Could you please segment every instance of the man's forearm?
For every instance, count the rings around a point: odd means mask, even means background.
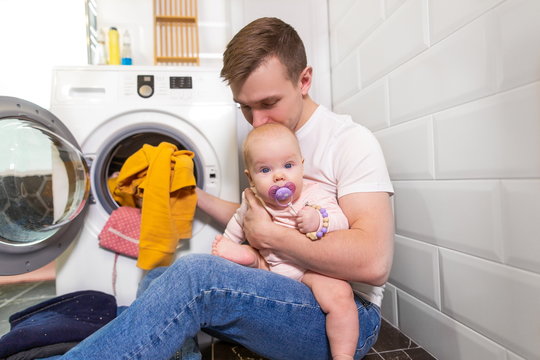
[[[198,196],[197,206],[221,225],[226,226],[228,222],[232,217],[240,205],[240,204],[224,200],[209,194],[206,192],[196,187],[197,198]]]

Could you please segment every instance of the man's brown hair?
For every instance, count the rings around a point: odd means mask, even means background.
[[[223,67],[221,71],[221,77],[230,84],[234,82],[244,82],[249,75],[271,56],[276,56],[287,69],[287,78],[293,82],[297,81],[302,71],[306,68],[307,64],[305,49],[302,41],[294,28],[280,19],[269,17],[264,17],[253,21],[240,30],[228,44],[223,56]]]

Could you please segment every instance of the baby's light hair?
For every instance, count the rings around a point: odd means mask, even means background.
[[[255,128],[250,131],[247,136],[243,143],[243,147],[244,165],[246,169],[249,169],[250,160],[250,145],[255,141],[262,141],[267,142],[272,141],[273,137],[284,136],[290,136],[293,142],[295,143],[299,153],[301,153],[299,144],[295,134],[292,130],[285,126],[281,124],[273,123],[268,123],[263,125],[262,125]]]

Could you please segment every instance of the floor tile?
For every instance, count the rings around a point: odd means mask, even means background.
[[[387,322],[384,319],[381,324],[381,328],[379,336],[377,341],[372,348],[377,352],[381,353],[386,351],[406,349],[418,347],[415,343],[397,329]]]
[[[408,354],[411,359],[416,360],[436,360],[434,357],[422,348],[418,347],[418,348],[404,350],[404,352]]]

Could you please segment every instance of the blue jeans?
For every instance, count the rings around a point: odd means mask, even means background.
[[[216,256],[200,254],[182,256],[174,264],[152,276],[150,286],[131,305],[116,318],[63,356],[62,359],[170,359],[188,339],[194,338],[198,331],[202,330],[218,338],[238,343],[260,355],[272,359],[300,360],[331,359],[325,328],[325,317],[309,288],[300,282],[267,271],[244,267]],[[367,353],[376,340],[380,326],[380,309],[375,305],[356,297],[359,315],[360,333],[355,358],[359,359]]]

